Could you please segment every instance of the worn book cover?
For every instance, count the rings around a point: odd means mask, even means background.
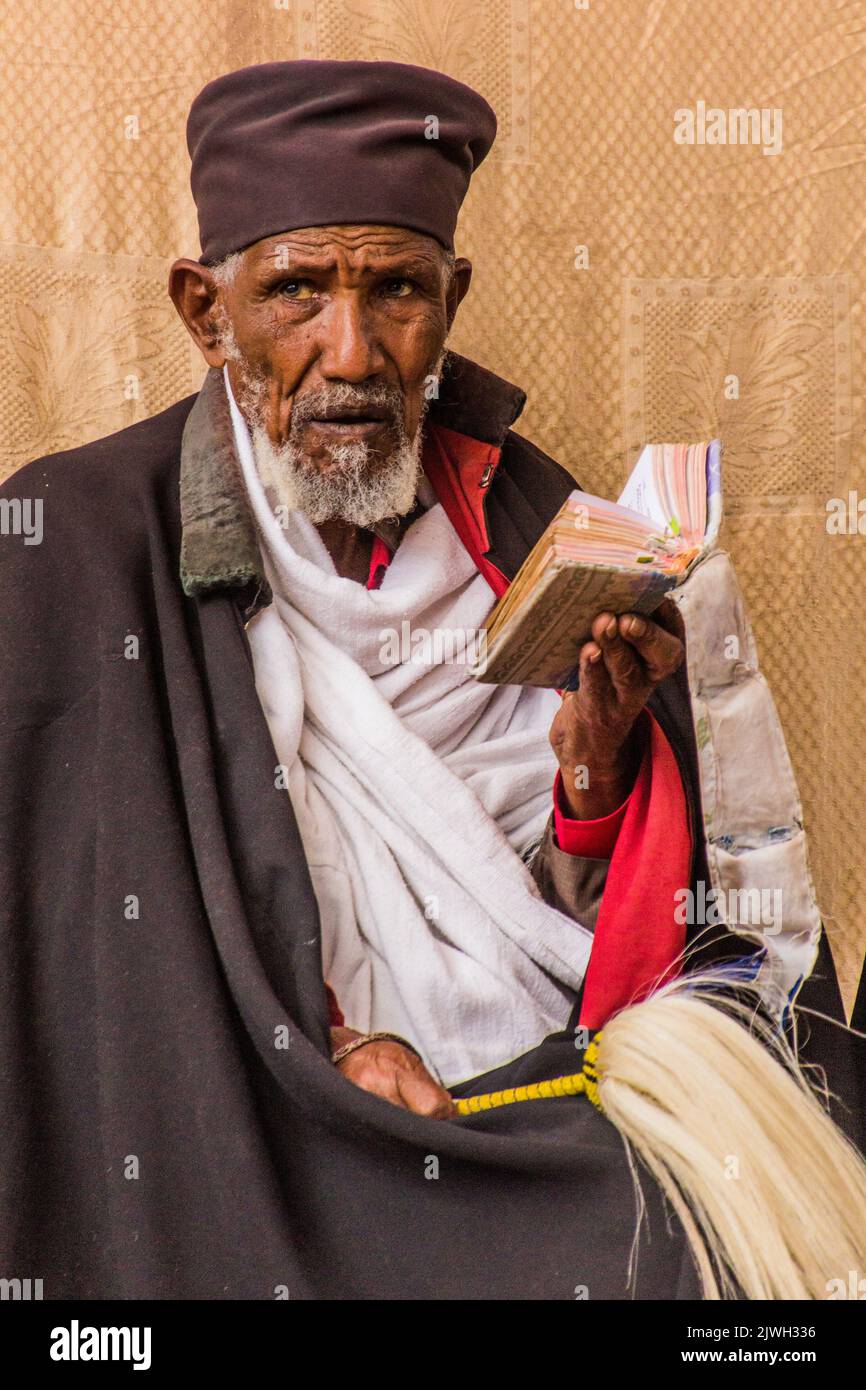
[[[648,444],[642,452],[617,503],[575,490],[543,534],[488,620],[473,673],[481,682],[561,688],[568,683],[596,615],[603,611],[651,614],[671,589],[686,582],[694,568],[715,546],[721,519],[721,444],[716,440],[694,444]]]

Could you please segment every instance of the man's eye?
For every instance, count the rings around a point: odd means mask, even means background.
[[[279,285],[278,291],[281,296],[294,300],[305,299],[312,297],[313,291],[313,287],[310,282],[303,280],[286,280]]]
[[[390,297],[406,297],[412,293],[414,287],[412,282],[406,279],[398,278],[394,278],[386,281],[383,286],[384,291]]]

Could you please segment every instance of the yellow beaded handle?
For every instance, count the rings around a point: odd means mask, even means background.
[[[599,1097],[597,1068],[598,1046],[602,1035],[599,1031],[588,1046],[584,1056],[583,1068],[580,1072],[527,1085],[460,1099],[455,1102],[458,1115],[469,1115],[519,1102],[584,1094],[601,1111],[601,1105]]]

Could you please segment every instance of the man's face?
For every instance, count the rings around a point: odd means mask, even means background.
[[[211,284],[210,321],[190,271],[183,286],[171,283],[175,302],[212,366],[227,360],[232,389],[252,431],[257,460],[283,495],[320,522],[334,516],[362,525],[411,508],[418,480],[422,421],[432,376],[436,374],[453,313],[469,282],[469,262],[457,262],[453,277],[448,257],[433,238],[389,226],[330,226],[289,232],[262,240],[243,252],[230,282]],[[196,268],[206,291],[211,273]],[[179,261],[173,271],[196,263]]]

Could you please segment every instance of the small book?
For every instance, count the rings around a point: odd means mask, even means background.
[[[721,445],[717,439],[703,443],[646,444],[617,503],[576,490],[571,493],[527,558],[487,621],[472,674],[481,682],[565,688],[576,669],[581,646],[591,637],[591,623],[600,612],[652,614],[669,590],[686,582],[694,566],[715,547],[721,520]]]

